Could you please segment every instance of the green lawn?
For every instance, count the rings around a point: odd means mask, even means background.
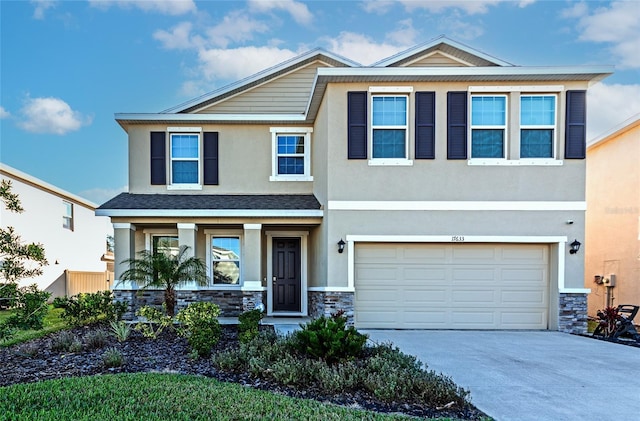
[[[0,388],[0,418],[14,420],[153,420],[338,420],[403,420],[416,419],[398,415],[386,415],[321,403],[317,401],[291,398],[231,383],[226,383],[205,377],[157,373],[153,374],[123,374],[61,379],[28,384],[21,384]]]
[[[0,342],[0,346],[4,347],[9,346],[43,336],[49,333],[61,330],[68,327],[66,323],[60,318],[60,316],[64,309],[57,309],[50,306],[49,311],[44,320],[44,328],[41,330],[20,330],[9,340]],[[0,323],[1,323],[14,313],[10,311],[0,311]]]

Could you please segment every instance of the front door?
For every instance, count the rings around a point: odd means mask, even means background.
[[[273,312],[301,312],[301,251],[299,238],[274,238],[272,251],[273,263],[272,285],[273,291]]]

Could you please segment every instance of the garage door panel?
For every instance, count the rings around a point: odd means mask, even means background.
[[[355,244],[355,316],[357,328],[397,328],[416,329],[420,328],[489,329],[546,329],[548,321],[549,279],[549,254],[547,245],[505,244],[378,244]]]
[[[434,303],[442,305],[448,302],[449,292],[445,289],[413,289],[407,288],[403,290],[403,302],[408,305],[415,303],[434,304]]]
[[[500,294],[500,301],[503,306],[506,305],[536,305],[544,306],[547,300],[545,291],[535,290],[502,290]]]
[[[452,305],[467,305],[470,303],[475,303],[478,305],[486,305],[488,304],[494,306],[497,304],[496,299],[496,292],[493,290],[471,290],[455,289],[452,293]]]

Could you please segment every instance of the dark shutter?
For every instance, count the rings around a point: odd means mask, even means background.
[[[416,106],[415,115],[415,159],[435,159],[435,92],[416,92],[415,96]]]
[[[367,91],[361,92],[348,92],[348,159],[367,159]]]
[[[447,97],[447,159],[467,159],[467,91],[460,92],[448,92]]]
[[[150,173],[152,185],[166,185],[166,132],[151,132],[150,137],[150,159],[151,157],[150,166],[151,171]]]
[[[203,155],[204,177],[204,185],[219,185],[218,170],[218,132],[204,132],[203,145]]]
[[[566,117],[565,140],[565,159],[585,159],[586,155],[586,91],[582,90],[574,90],[566,92]]]

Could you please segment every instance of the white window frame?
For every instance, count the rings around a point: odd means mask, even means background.
[[[409,121],[410,115],[409,111],[411,108],[411,94],[414,88],[410,86],[392,86],[384,87],[373,86],[368,88],[370,95],[369,99],[370,105],[370,112],[369,139],[368,143],[370,159],[368,161],[368,165],[373,166],[409,166],[414,163],[409,158]],[[405,97],[406,101],[405,124],[401,126],[397,125],[389,126],[375,126],[373,121],[374,106],[373,108],[374,98],[378,97]],[[405,149],[404,158],[373,158],[373,134],[375,129],[391,129],[396,130],[401,129],[405,131]]]
[[[554,121],[552,125],[523,125],[520,121],[520,127],[519,134],[521,143],[522,135],[522,130],[530,129],[534,130],[539,129],[553,130],[552,147],[552,157],[526,157],[524,158],[520,157],[521,160],[533,160],[537,161],[550,160],[555,160],[557,157],[557,143],[558,121],[558,95],[554,93],[525,93],[527,94],[520,94],[519,113],[521,113],[522,107],[522,98],[531,97],[554,97]]]
[[[202,168],[202,137],[200,129],[196,130],[190,130],[187,127],[186,130],[174,131],[169,131],[169,152],[168,150],[169,158],[169,172],[170,182],[167,186],[168,190],[202,190],[202,174],[201,176]],[[197,158],[174,158],[172,154],[173,148],[173,137],[178,135],[197,136],[198,140],[198,154]],[[173,183],[173,161],[196,161],[198,166],[197,173],[197,182],[193,183]]]
[[[206,240],[206,256],[207,274],[209,275],[210,281],[206,288],[220,290],[226,290],[230,289],[234,290],[241,289],[244,284],[244,248],[245,250],[243,232],[242,230],[205,230]],[[234,237],[239,239],[240,247],[240,265],[239,283],[235,285],[225,284],[214,284],[213,269],[213,265],[214,261],[211,250],[211,243],[213,238],[225,238],[227,237]]]
[[[468,149],[471,161],[505,161],[509,155],[509,141],[510,141],[508,128],[509,126],[509,95],[502,93],[482,93],[484,94],[471,93],[469,99],[468,115],[469,127],[469,132]],[[473,99],[478,97],[501,97],[505,98],[505,121],[504,125],[473,125]],[[472,155],[473,151],[473,130],[503,130],[503,155],[501,158],[489,157],[475,157]]]
[[[74,204],[69,201],[63,200],[63,229],[67,229],[74,232]],[[70,213],[67,213],[67,210],[70,210]],[[68,224],[66,223],[68,220]],[[69,207],[66,206],[69,205]]]
[[[174,237],[178,238],[178,229],[165,229],[161,228],[153,229],[144,229],[143,232],[145,236],[145,248],[148,252],[153,253],[153,237]]]
[[[313,128],[309,127],[270,127],[272,143],[272,173],[268,180],[273,181],[313,181],[313,177],[311,174],[311,133],[313,133]],[[290,175],[278,173],[278,145],[278,135],[296,135],[304,137],[304,154],[302,154],[304,161],[304,174],[300,175],[298,174]],[[292,155],[287,154],[286,156],[300,156],[300,154]]]

